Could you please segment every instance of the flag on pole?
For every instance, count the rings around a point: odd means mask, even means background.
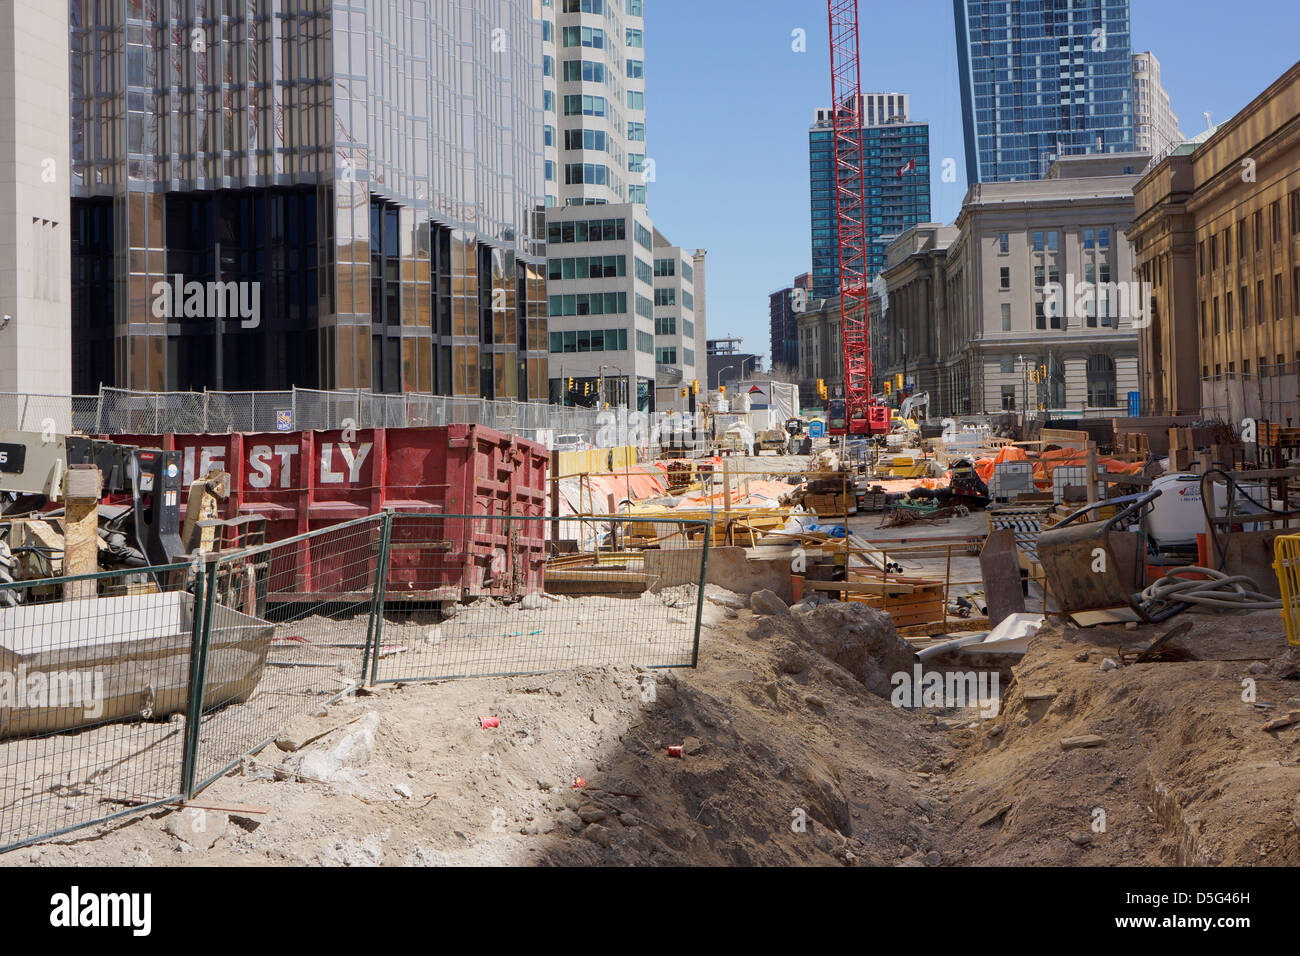
[[[913,158],[898,170],[897,177],[900,178],[905,174],[916,170],[916,160]]]

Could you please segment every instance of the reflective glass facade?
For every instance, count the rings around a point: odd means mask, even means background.
[[[867,281],[874,279],[885,266],[885,253],[889,244],[909,227],[930,220],[929,124],[900,121],[862,129],[866,198],[867,248]],[[834,143],[829,117],[824,119],[810,130],[810,165],[812,248],[812,298],[839,296],[838,226],[836,213]]]
[[[967,172],[970,183],[1040,179],[1058,156],[1092,152],[1128,152],[1134,149],[1129,0],[954,0],[958,55],[962,93]]]
[[[543,216],[542,25],[532,0],[69,0],[74,219],[73,249],[76,390],[107,384],[150,389],[322,387],[421,392],[539,400],[546,396],[546,291]],[[155,316],[152,289],[180,272],[186,280],[260,283],[261,325],[223,324],[218,369],[216,322]]]

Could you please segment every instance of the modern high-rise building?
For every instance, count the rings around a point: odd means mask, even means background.
[[[885,267],[885,251],[891,242],[912,225],[930,220],[929,125],[908,119],[908,97],[899,93],[864,94],[860,112],[864,124],[861,130],[865,182],[867,249],[866,277],[869,282]],[[839,255],[836,204],[833,117],[831,109],[819,109],[809,133],[812,246],[812,299],[839,296]]]
[[[1133,54],[1133,95],[1136,150],[1151,154],[1156,162],[1186,140],[1179,126],[1179,119],[1172,109],[1170,95],[1162,85],[1160,62],[1151,51]]]
[[[1134,151],[1133,81],[1128,0],[953,0],[963,109],[967,176],[969,183],[1019,181],[1042,178],[1058,157],[1083,153],[1124,153]]]
[[[501,399],[544,399],[548,391],[544,241],[542,22],[532,0],[404,0],[364,6],[345,0],[251,0],[94,3],[72,0],[70,17],[74,388],[91,392],[101,383],[148,389],[253,389],[304,386],[420,391]]]
[[[796,375],[799,366],[798,347],[798,315],[807,310],[812,282],[811,273],[804,273],[793,280],[792,284],[769,295],[771,365],[774,373],[785,372]]]
[[[567,404],[626,406],[645,412],[658,408],[657,393],[702,377],[703,351],[690,338],[697,333],[703,341],[703,250],[688,254],[658,233],[646,209],[648,185],[654,181],[654,162],[647,152],[644,0],[539,0],[543,18],[544,128],[550,312],[550,400]]]

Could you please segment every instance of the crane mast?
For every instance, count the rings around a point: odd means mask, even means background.
[[[844,431],[855,436],[889,432],[890,422],[889,409],[872,403],[868,306],[866,206],[866,195],[862,137],[863,105],[861,93],[858,0],[828,0],[831,66],[832,116],[836,179],[837,228],[845,408]],[[832,432],[838,431],[832,415]]]

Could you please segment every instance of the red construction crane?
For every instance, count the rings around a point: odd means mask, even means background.
[[[836,191],[845,409],[840,428],[834,408],[827,416],[831,434],[867,435],[888,433],[891,426],[889,408],[872,403],[868,309],[866,203],[862,134],[863,121],[857,0],[828,0],[831,65],[832,118],[836,175]]]

